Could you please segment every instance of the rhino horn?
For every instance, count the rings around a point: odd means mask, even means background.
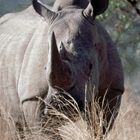
[[[62,88],[60,89],[64,89],[64,90],[69,88],[72,82],[71,73],[72,73],[68,63],[65,62],[67,61],[61,60],[61,59],[57,46],[56,40],[54,32],[53,32],[51,36],[51,44],[49,45],[50,49],[49,47],[49,53],[47,67],[47,77],[48,81],[51,86],[56,88],[57,87]]]
[[[84,11],[85,12],[83,12],[85,16],[91,16],[91,18],[94,14],[94,10],[92,5],[89,1],[89,3],[87,7]]]
[[[33,0],[33,2],[32,3],[35,10],[38,14],[45,18],[45,20],[49,23],[57,16],[57,12],[56,14],[54,11],[50,10],[50,8],[39,0]]]

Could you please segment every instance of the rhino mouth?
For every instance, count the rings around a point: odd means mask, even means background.
[[[65,115],[69,117],[70,117],[71,112],[75,112],[76,115],[78,113],[80,109],[79,110],[79,105],[77,101],[74,98],[69,92],[71,89],[75,89],[74,88],[73,86],[69,91],[65,92],[67,91],[57,91],[57,90],[49,92],[49,96],[48,94],[46,101],[45,100],[46,105],[45,103],[44,115],[47,116],[51,114],[52,112],[56,111]]]
[[[50,86],[50,90],[48,92],[48,96],[46,98],[45,103],[46,103],[45,105],[44,114],[48,116],[52,110],[57,110],[57,112],[63,113],[65,115],[70,117],[71,112],[69,111],[75,112],[75,114],[78,114],[80,112],[85,112],[85,94],[77,91],[75,87],[75,85],[73,85],[69,90],[65,91],[64,90],[59,88],[59,89],[58,91],[55,87],[55,89],[51,87]],[[81,95],[81,97],[78,96]]]

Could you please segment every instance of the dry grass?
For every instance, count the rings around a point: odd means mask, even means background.
[[[123,98],[122,104],[121,107],[119,114],[115,123],[115,125],[112,130],[108,136],[107,140],[139,140],[140,138],[140,96],[135,94],[136,93],[131,93],[129,90],[129,94],[127,91],[125,94]]]
[[[27,131],[25,126],[24,128],[23,126],[24,137],[22,138],[21,139],[21,135],[17,129],[14,122],[13,118],[6,112],[1,107],[0,126],[0,140],[22,140],[20,139],[29,140],[47,140],[51,139],[56,140],[61,140],[62,137],[63,139],[64,140],[114,140],[139,140],[140,138],[140,97],[131,93],[126,92],[123,98],[123,99],[120,111],[114,126],[113,128],[106,137],[103,136],[101,131],[100,130],[102,122],[102,114],[101,116],[96,123],[96,131],[98,131],[98,135],[97,135],[96,139],[94,137],[95,128],[94,130],[92,126],[89,128],[86,122],[83,118],[83,114],[80,114],[79,110],[76,105],[77,104],[68,103],[72,105],[69,109],[70,111],[66,114],[61,111],[60,113],[59,109],[51,109],[49,119],[45,122],[44,126],[48,126],[41,130],[40,129],[30,128],[31,131]],[[43,130],[47,134],[41,134]],[[62,110],[65,108],[61,108]]]

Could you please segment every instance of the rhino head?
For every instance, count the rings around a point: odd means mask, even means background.
[[[45,38],[48,39],[49,48],[48,59],[46,70],[46,74],[48,82],[49,88],[47,99],[48,102],[51,102],[52,98],[52,94],[57,93],[61,94],[60,88],[68,93],[75,99],[79,106],[80,110],[84,110],[85,98],[85,86],[91,76],[92,78],[92,86],[98,87],[99,74],[98,73],[98,58],[96,50],[96,43],[98,39],[97,29],[95,25],[96,24],[93,18],[94,10],[92,5],[90,2],[85,9],[75,6],[76,5],[67,6],[57,12],[52,11],[44,4],[38,0],[33,0],[33,6],[37,13],[44,17],[49,28],[48,31],[48,36]],[[91,98],[87,101],[90,102]]]

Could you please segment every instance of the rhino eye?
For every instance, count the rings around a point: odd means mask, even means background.
[[[71,43],[71,41],[69,40],[67,40],[67,44],[70,45]]]

